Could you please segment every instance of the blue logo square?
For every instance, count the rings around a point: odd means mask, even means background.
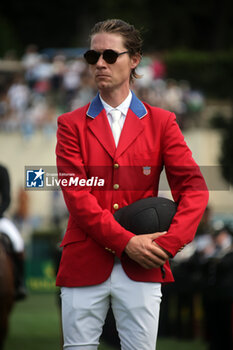
[[[26,173],[26,187],[29,188],[39,188],[44,187],[44,176],[45,172],[41,169],[37,170],[27,170]]]

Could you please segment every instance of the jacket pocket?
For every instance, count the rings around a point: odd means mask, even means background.
[[[69,229],[67,230],[63,239],[61,243],[60,247],[62,247],[70,243],[85,241],[87,238],[87,237],[86,233],[81,230],[82,229],[76,228],[72,228],[74,229]]]

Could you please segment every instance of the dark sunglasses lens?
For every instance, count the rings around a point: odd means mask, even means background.
[[[98,59],[99,59],[100,55],[97,51],[94,50],[91,50],[87,51],[84,55],[85,60],[86,58],[87,63],[92,65],[97,63]]]
[[[107,49],[109,50],[105,50],[103,53],[103,58],[107,63],[112,64],[116,62],[118,56],[117,52],[116,52],[113,50]]]

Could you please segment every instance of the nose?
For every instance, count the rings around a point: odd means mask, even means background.
[[[103,58],[103,55],[101,54],[96,64],[97,67],[101,67],[106,66],[106,62]]]

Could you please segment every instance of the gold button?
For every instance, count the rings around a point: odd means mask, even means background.
[[[113,206],[113,207],[115,210],[119,209],[119,206],[116,202]]]
[[[114,166],[114,169],[118,169],[119,168],[119,164],[117,163],[116,163],[112,166]]]
[[[116,191],[117,190],[119,189],[119,184],[114,184],[113,187]]]

